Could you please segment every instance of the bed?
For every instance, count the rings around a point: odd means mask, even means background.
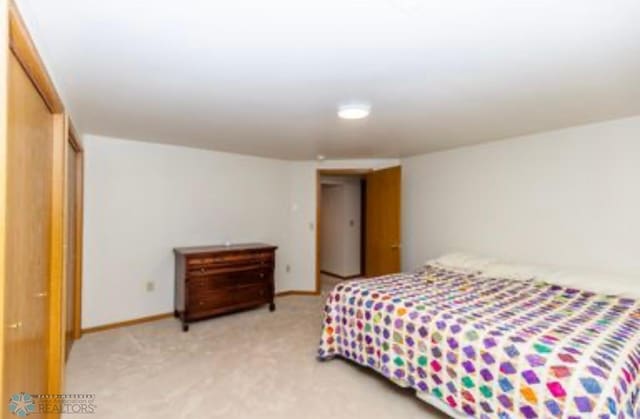
[[[413,388],[419,397],[453,417],[502,418],[585,418],[640,418],[640,300],[618,295],[608,295],[549,282],[536,278],[515,278],[511,275],[496,276],[487,271],[429,263],[416,272],[342,282],[335,287],[327,298],[318,358],[322,360],[340,357],[371,368],[401,386]]]

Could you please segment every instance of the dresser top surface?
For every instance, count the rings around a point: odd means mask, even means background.
[[[204,253],[212,253],[231,252],[240,251],[263,250],[273,250],[277,249],[277,246],[261,243],[239,243],[241,244],[223,245],[197,246],[189,247],[182,247],[174,248],[174,252],[178,255],[192,255]]]

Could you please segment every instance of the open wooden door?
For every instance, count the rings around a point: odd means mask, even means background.
[[[366,259],[366,276],[371,277],[399,272],[401,268],[401,167],[397,166],[368,173],[366,177],[366,233],[365,237]]]

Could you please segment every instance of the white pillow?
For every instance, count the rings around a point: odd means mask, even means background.
[[[503,262],[487,257],[460,252],[446,254],[441,257],[427,262],[449,268],[468,271],[480,271],[485,276],[501,278],[511,278],[519,280],[535,279],[567,287],[595,292],[599,294],[614,295],[636,299],[640,299],[640,277],[626,276],[589,272],[574,271],[548,267],[527,265]]]
[[[556,269],[547,267],[537,266],[532,266],[504,263],[493,263],[486,266],[481,273],[486,276],[511,278],[520,280],[533,279],[540,280],[567,287],[590,291],[600,294],[611,295],[617,295],[631,298],[640,299],[640,278],[628,277],[617,275]]]
[[[523,265],[499,262],[488,264],[482,271],[483,275],[492,277],[503,278],[511,278],[521,280],[549,278],[551,276],[557,274],[557,270],[550,268],[538,266]]]
[[[640,299],[640,278],[628,276],[587,272],[582,273],[575,271],[560,271],[547,278],[549,282],[581,289],[592,291],[600,294],[613,295],[617,295],[630,298]]]
[[[482,271],[487,266],[495,261],[494,259],[462,252],[455,252],[446,254],[436,259],[426,262],[429,264],[436,264],[440,266],[461,270],[472,271]]]

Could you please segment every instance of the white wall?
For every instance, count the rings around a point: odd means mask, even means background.
[[[359,178],[347,178],[343,180],[344,184],[344,213],[342,218],[344,227],[343,228],[344,235],[343,240],[345,244],[344,247],[343,266],[341,275],[347,277],[361,274],[361,205],[362,201],[361,188],[361,182]]]
[[[361,270],[361,261],[360,257],[361,249],[361,182],[359,177],[322,177],[321,216],[321,270],[345,277],[359,275]]]
[[[344,224],[343,220],[344,206],[344,186],[340,184],[322,184],[321,193],[321,207],[320,214],[321,222],[318,227],[321,228],[320,241],[320,266],[321,270],[339,275],[342,275],[343,268],[344,263],[345,243],[343,239],[344,234],[343,229]]]
[[[452,250],[465,250],[521,262],[597,270],[625,274],[640,274],[640,117],[578,127],[403,159],[404,269],[412,269],[429,259]]]
[[[83,297],[83,328],[173,311],[174,269],[172,247],[247,241],[262,241],[280,246],[277,252],[276,287],[281,288],[285,263],[289,250],[289,162],[172,146],[88,136],[84,138],[86,146],[85,251]],[[155,281],[155,291],[147,292],[145,286],[146,281]]]
[[[246,156],[196,149],[87,135],[83,138],[86,150],[85,173],[85,213],[83,303],[82,323],[84,328],[173,311],[174,266],[172,248],[178,246],[250,241],[263,241],[277,245],[276,290],[315,290],[315,248],[316,162],[295,162]],[[343,168],[380,167],[387,160],[324,162],[323,167]],[[147,281],[155,281],[155,291],[147,292],[145,286]]]
[[[314,161],[293,162],[86,135],[85,255],[83,297],[83,328],[173,311],[173,246],[261,240],[280,246],[277,255],[276,290],[315,290],[316,169],[322,168],[343,169],[388,167],[403,164],[403,268],[412,269],[428,259],[452,250],[466,250],[524,262],[601,270],[640,275],[640,119],[636,117],[402,159]],[[156,291],[146,292],[144,283],[155,280]]]

